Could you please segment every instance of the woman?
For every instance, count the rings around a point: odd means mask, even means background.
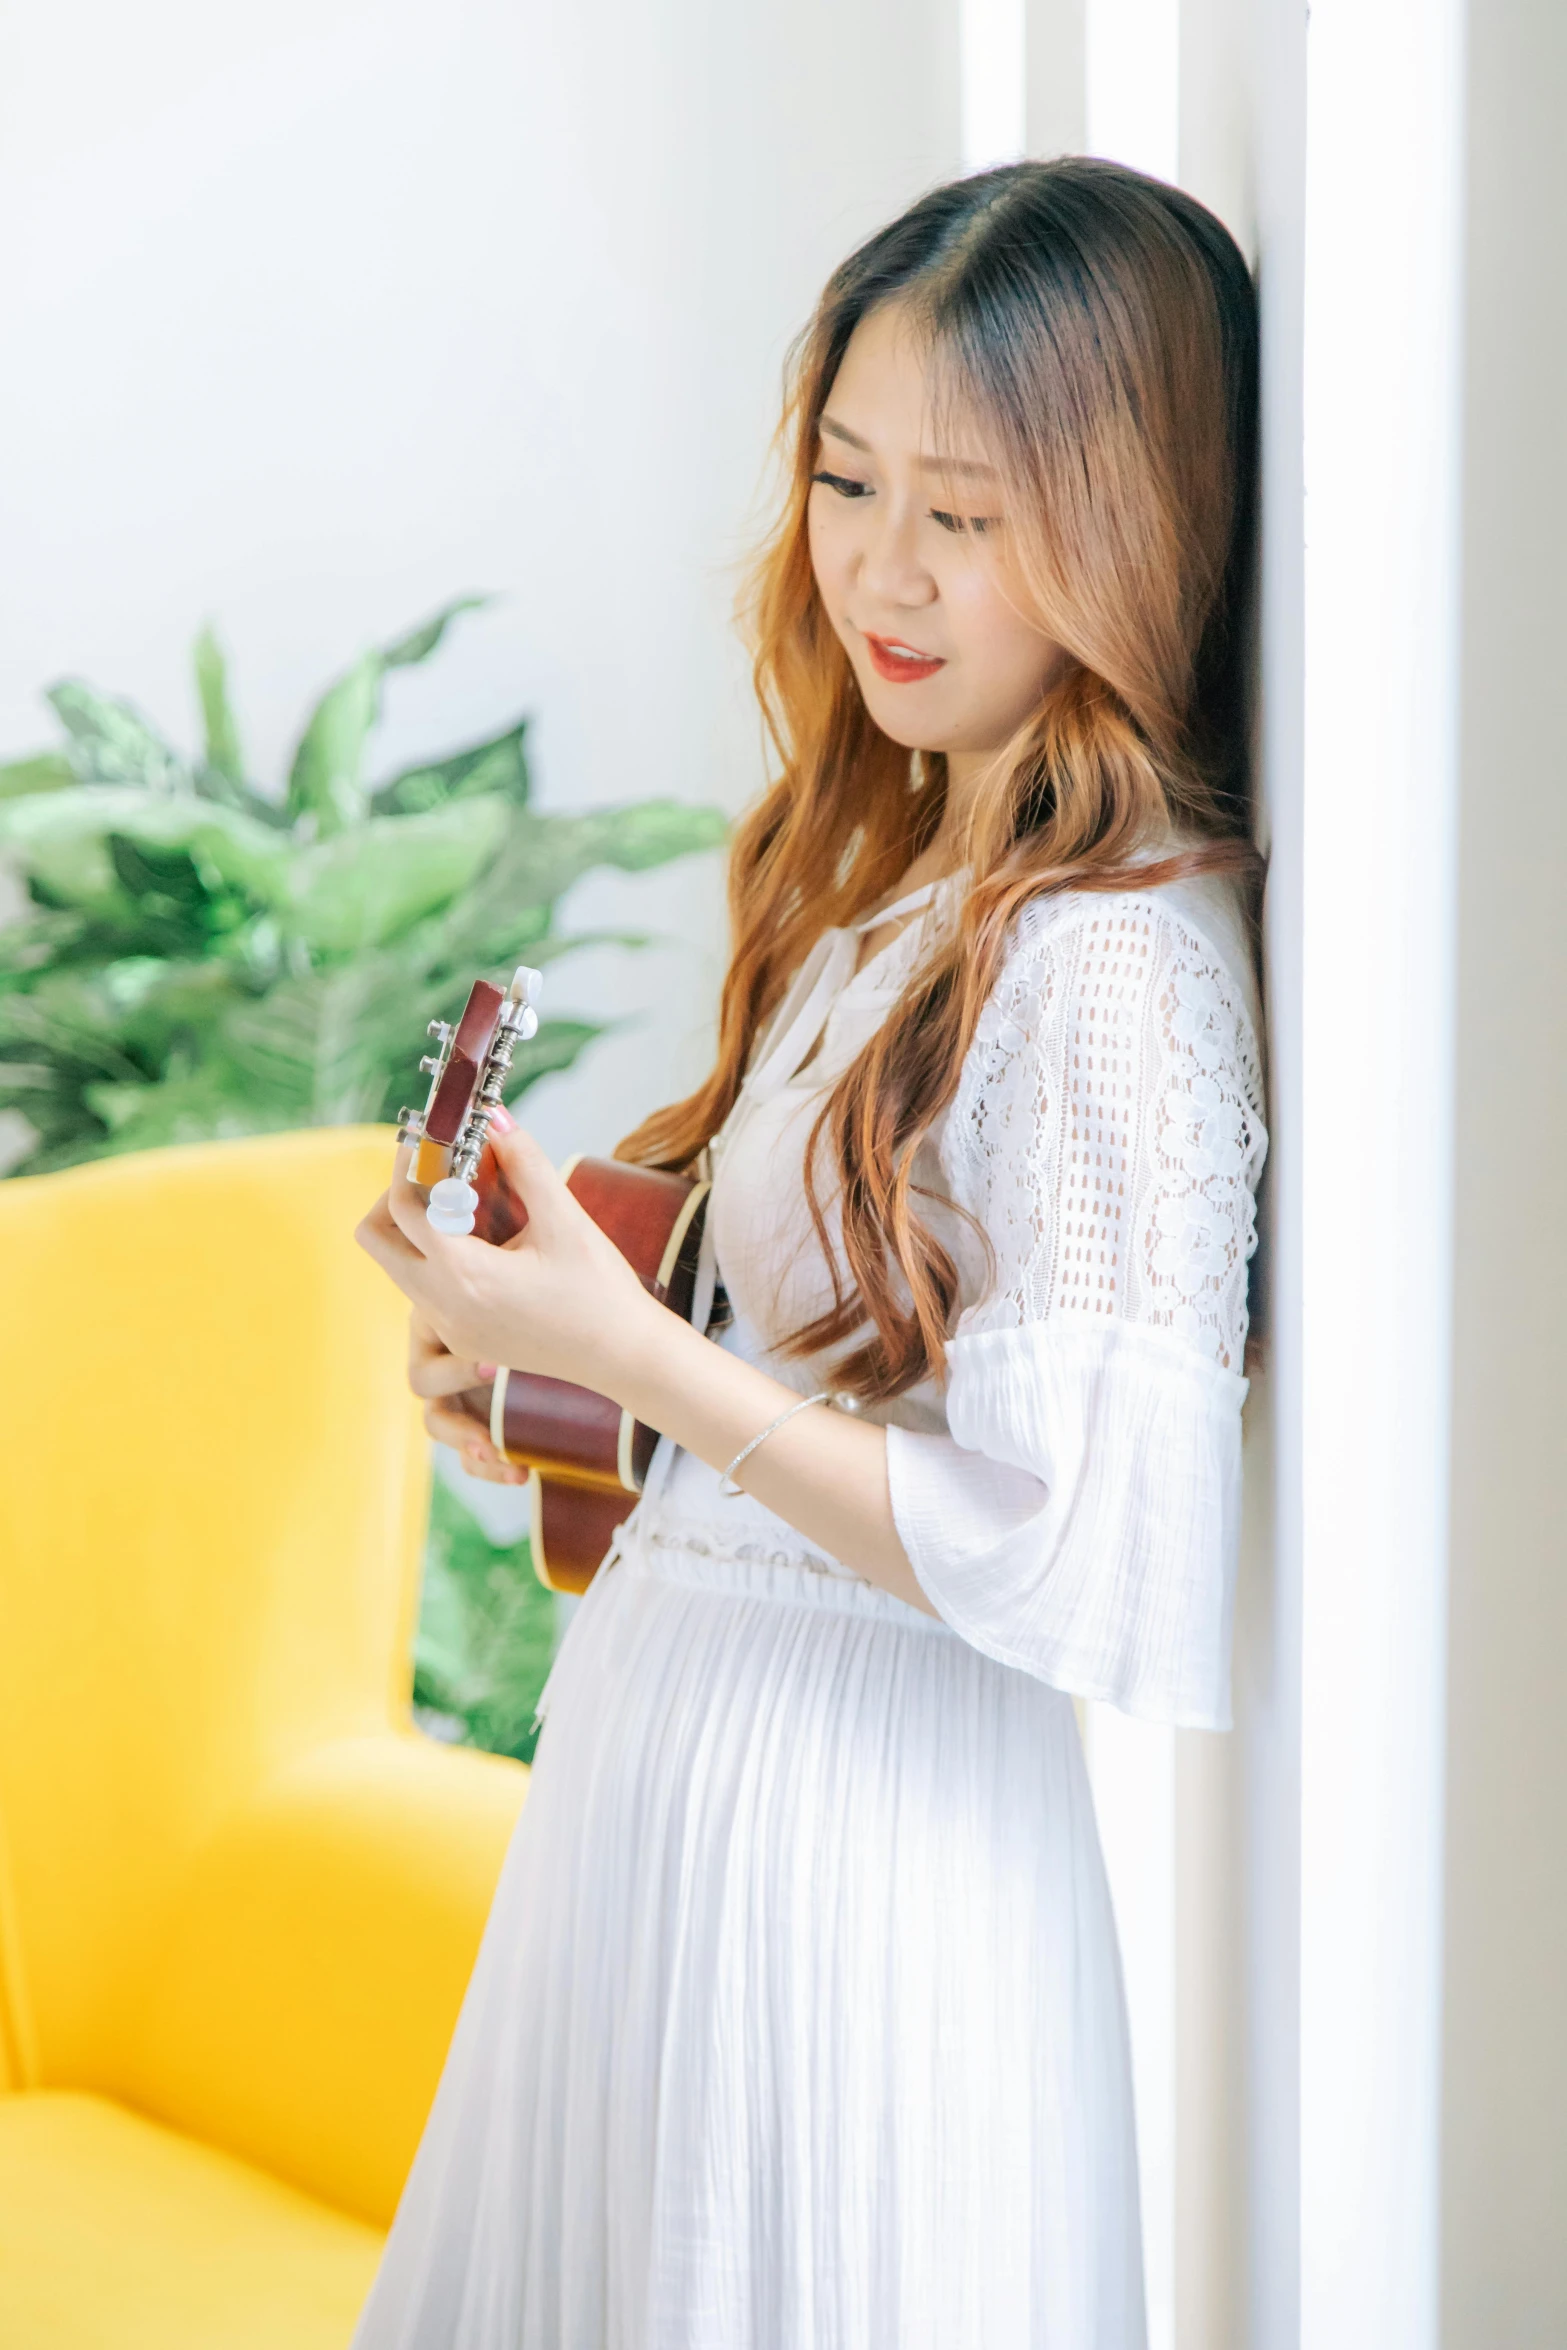
[[[1168,1723],[1225,1725],[1252,1200],[1263,1152],[1238,685],[1255,409],[1252,288],[1227,232],[1186,196],[1111,165],[1072,160],[999,169],[929,194],[837,271],[801,348],[786,426],[794,484],[754,596],[757,675],[781,773],[737,837],[718,1063],[707,1085],[630,1136],[624,1156],[715,1174],[710,1221],[732,1318],[715,1340],[655,1306],[523,1134],[502,1152],[532,1221],[510,1251],[435,1237],[401,1171],[361,1238],[415,1305],[415,1376],[433,1428],[493,1475],[515,1474],[439,1402],[498,1360],[601,1390],[667,1437],[650,1489],[581,1607],[554,1671],[534,1778],[433,2114],[357,2341],[365,2350],[1132,2350],[1144,2340],[1133,2120],[1117,1950],[1071,1699],[1086,1695]]]

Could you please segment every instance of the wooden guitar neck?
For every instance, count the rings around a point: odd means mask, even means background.
[[[460,1397],[460,1407],[488,1430],[498,1450],[531,1472],[534,1568],[552,1589],[584,1591],[640,1492],[659,1438],[608,1399],[570,1383],[503,1367],[490,1385]],[[472,1233],[490,1245],[502,1245],[524,1228],[527,1214],[498,1167],[490,1141],[514,1124],[500,1097],[518,1043],[536,1032],[539,973],[520,970],[508,991],[477,981],[456,1026],[431,1022],[438,1049],[421,1064],[433,1080],[424,1112],[400,1114],[400,1134],[416,1145],[413,1179],[429,1193],[429,1218],[439,1231]],[[686,1320],[696,1307],[708,1184],[611,1159],[578,1156],[561,1171],[574,1196],[623,1253],[651,1295]]]

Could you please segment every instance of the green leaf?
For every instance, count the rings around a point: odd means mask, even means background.
[[[187,765],[130,703],[105,696],[81,680],[65,679],[49,689],[47,696],[72,738],[71,762],[76,775],[83,784],[132,785],[158,795],[190,791],[192,781]]]
[[[719,810],[664,799],[575,816],[532,816],[530,832],[519,837],[519,859],[526,862],[530,897],[554,900],[586,872],[601,865],[634,872],[648,870],[685,855],[720,847],[727,836],[727,823]]]
[[[216,769],[203,764],[195,770],[193,778],[195,793],[208,801],[238,811],[270,830],[286,833],[294,832],[295,820],[281,803],[272,801],[248,784],[236,783]]]
[[[433,1487],[415,1663],[415,1701],[460,1723],[468,1744],[529,1760],[535,1743],[534,1715],[555,1652],[558,1618],[556,1600],[533,1573],[528,1543],[495,1544],[439,1477]]]
[[[717,811],[670,803],[653,803],[654,827],[639,823],[640,810],[610,810],[588,818],[540,817],[529,811],[518,811],[496,856],[461,897],[411,935],[406,945],[436,983],[465,986],[476,970],[508,970],[519,960],[538,962],[544,954],[564,952],[567,942],[552,941],[552,911],[560,891],[595,864],[624,862],[637,866],[706,846],[722,834],[723,820]]]
[[[508,863],[504,846],[493,867],[480,873],[468,891],[419,929],[407,943],[431,976],[450,982],[491,967],[504,967],[508,978],[518,961],[538,962],[536,951],[551,934],[552,905],[524,905],[495,890],[495,874]]]
[[[285,839],[244,814],[190,795],[168,796],[126,786],[92,785],[61,793],[45,793],[0,803],[0,849],[9,848],[56,905],[94,908],[126,904],[128,895],[116,872],[112,839],[118,835],[148,850],[186,850],[212,890],[228,889],[256,902],[274,904],[283,898],[293,849]]]
[[[268,1102],[288,1111],[288,1122],[299,1125],[354,1123],[380,1115],[388,1089],[388,1063],[393,1060],[403,1075],[405,1093],[419,1084],[415,1071],[425,1019],[420,992],[391,956],[377,956],[333,969],[301,973],[278,981],[263,997],[236,1006],[223,1022],[221,1041],[223,1053]]]
[[[320,953],[339,954],[385,945],[463,892],[493,856],[507,829],[506,803],[494,796],[462,801],[424,814],[381,818],[298,854],[288,878],[285,925]]]
[[[175,960],[145,955],[122,958],[103,969],[102,988],[112,1015],[112,1031],[123,1048],[151,1069],[165,1071],[174,1056],[193,1066],[221,1056],[221,1028],[231,1010],[252,1000],[239,974],[223,962],[203,957]]]
[[[0,926],[0,994],[29,986],[50,966],[65,964],[79,948],[88,923],[75,911],[39,908]]]
[[[214,1139],[228,1139],[286,1128],[294,1122],[285,1109],[262,1100],[231,1071],[219,1066],[181,1072],[165,1081],[146,1085],[94,1083],[84,1088],[84,1097],[107,1131],[99,1156]]]
[[[367,652],[322,698],[309,720],[291,767],[286,804],[291,817],[313,817],[318,834],[324,836],[361,824],[367,812],[367,796],[361,780],[367,739],[379,716],[381,681],[387,669],[417,664],[437,648],[454,618],[489,601],[485,596],[467,596],[454,600],[421,626],[384,648]]]
[[[463,613],[484,608],[495,599],[487,594],[470,594],[452,600],[427,621],[380,651],[379,658],[386,669],[420,663],[438,648],[452,622]]]
[[[21,1109],[35,1139],[30,1149],[6,1168],[6,1177],[42,1175],[104,1155],[107,1143],[103,1127],[77,1096],[31,1097]]]
[[[247,777],[237,727],[228,695],[225,657],[210,624],[199,633],[193,649],[194,670],[203,716],[207,768],[234,785],[243,786]]]
[[[543,815],[526,810],[514,821],[504,849],[484,883],[483,903],[473,909],[479,927],[514,919],[522,907],[551,905],[586,872],[604,865],[637,872],[722,843],[727,829],[722,815],[714,809],[669,801],[652,801],[639,806],[607,809],[579,816]]]
[[[144,1084],[119,1084],[98,1080],[83,1087],[83,1097],[112,1134],[129,1123],[148,1103],[149,1099],[167,1090],[159,1086]]]
[[[313,712],[292,762],[285,805],[291,818],[312,818],[318,834],[327,835],[360,823],[366,814],[367,798],[361,780],[366,742],[378,716],[384,656],[372,651],[364,655],[346,675],[329,688]]]
[[[64,752],[44,752],[28,758],[0,765],[0,799],[28,796],[71,786],[78,780],[70,758]]]
[[[27,992],[12,991],[0,996],[0,1058],[71,1068],[79,1080],[89,1077],[136,1083],[149,1074],[120,1038],[116,1007],[106,989],[101,971],[66,971],[46,974]]]
[[[213,930],[226,927],[223,885],[207,866],[205,872],[186,849],[151,846],[119,834],[109,834],[107,843],[116,879],[135,906],[143,950],[176,957],[199,951]],[[209,892],[207,880],[215,881]]]
[[[455,799],[498,793],[520,807],[527,802],[531,782],[522,744],[529,723],[522,719],[504,733],[443,760],[405,770],[375,790],[372,804],[375,814],[418,813]]]

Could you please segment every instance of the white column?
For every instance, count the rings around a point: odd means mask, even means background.
[[[1027,144],[1026,0],[960,0],[961,142],[963,170],[974,171],[1020,158]]]
[[[1260,289],[1262,490],[1257,747],[1259,837],[1269,856],[1265,927],[1270,1141],[1261,1253],[1253,1270],[1253,1320],[1263,1348],[1246,1409],[1245,1492],[1233,1675],[1235,1730],[1224,1740],[1192,1734],[1177,1740],[1175,2289],[1177,2350],[1299,2350],[1299,1763],[1301,1442],[1303,493],[1301,467],[1306,13],[1304,0],[1180,0],[1180,183],[1222,217],[1254,264]]]
[[[1302,2350],[1435,2350],[1436,2297],[1446,1453],[1449,1386],[1457,562],[1460,14],[1458,0],[1314,0],[1308,39],[1305,349],[1306,613],[1304,988],[1304,1507],[1301,1926]]]
[[[1087,0],[1085,20],[1087,150],[1171,181],[1178,177],[1180,0]]]
[[[1486,0],[1470,9],[1467,73],[1463,767],[1459,869],[1454,1354],[1445,1872],[1442,2340],[1445,2350],[1544,2350],[1567,2341],[1567,2037],[1561,2016],[1567,1973],[1567,1709],[1561,1701],[1567,1613],[1562,1526],[1562,1401],[1567,1392],[1567,1222],[1560,1211],[1567,1151],[1567,953],[1567,795],[1564,791],[1559,649],[1567,635],[1567,280],[1561,265],[1561,226],[1567,215],[1567,10],[1535,0]]]
[[[1098,1817],[1122,1946],[1137,2104],[1139,2159],[1150,2350],[1173,2350],[1175,2332],[1176,1993],[1176,1739],[1168,1729],[1127,1719],[1108,1707],[1089,1708],[1088,1751]],[[1090,152],[1172,180],[1177,173],[1179,97],[1178,0],[1086,0],[1084,16],[1086,146]]]
[[[1082,151],[1085,142],[1084,53],[1084,0],[959,0],[959,35],[962,159],[965,172],[1023,156],[1048,156]]]

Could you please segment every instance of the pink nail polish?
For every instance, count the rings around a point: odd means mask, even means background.
[[[477,1363],[475,1368],[479,1376],[484,1379],[493,1379],[498,1369],[497,1365],[485,1363]]]

